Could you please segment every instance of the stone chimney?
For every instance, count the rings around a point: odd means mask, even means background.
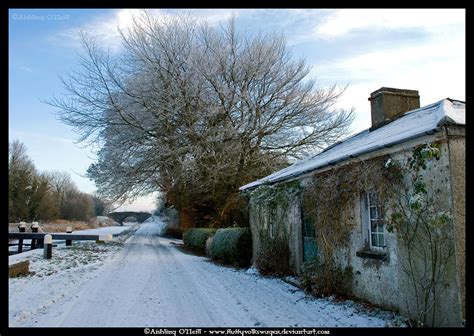
[[[368,99],[371,103],[371,112],[372,126],[370,130],[376,129],[394,120],[406,112],[420,107],[420,103],[418,91],[414,90],[400,89],[383,87],[371,93]]]

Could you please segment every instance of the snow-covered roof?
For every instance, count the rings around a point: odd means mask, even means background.
[[[265,183],[272,183],[285,180],[317,169],[321,167],[352,158],[365,153],[371,152],[433,132],[437,130],[444,125],[452,124],[465,125],[465,102],[463,102],[447,98],[433,104],[407,112],[397,119],[381,127],[371,131],[368,129],[349,137],[342,141],[328,147],[320,153],[303,160],[297,162],[290,166],[263,178],[240,187],[240,191],[253,188]]]

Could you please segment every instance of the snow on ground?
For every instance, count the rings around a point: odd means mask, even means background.
[[[73,297],[75,291],[101,272],[101,267],[118,253],[126,240],[136,228],[129,226],[119,234],[115,234],[113,241],[101,244],[90,241],[74,241],[72,246],[68,247],[62,244],[53,247],[53,257],[49,260],[43,259],[43,249],[37,249],[9,256],[9,264],[27,260],[31,261],[29,269],[31,274],[25,277],[12,278],[9,282],[9,312],[10,326],[20,326],[25,323],[33,325],[38,322],[36,316],[40,316],[54,305],[63,304]]]
[[[280,279],[262,277],[253,270],[239,270],[214,264],[209,259],[182,252],[177,246],[183,241],[159,237],[164,224],[159,218],[153,217],[139,227],[129,239],[105,244],[85,243],[69,248],[57,248],[52,260],[43,260],[40,251],[32,251],[31,269],[36,274],[25,277],[10,279],[9,294],[9,326],[29,327],[34,326],[128,327],[138,326],[171,327],[329,327],[373,327],[396,326],[402,324],[402,319],[392,313],[375,310],[369,311],[352,302],[338,303],[330,299],[315,299]]]
[[[106,235],[108,234],[117,235],[125,231],[130,230],[133,225],[128,224],[128,226],[125,222],[123,226],[112,226],[90,229],[74,231],[72,232],[78,234],[97,235]]]
[[[161,217],[153,215],[143,222],[145,223],[150,223],[154,224],[154,231],[155,229],[158,235],[162,235],[164,232],[166,228],[166,224],[164,220]]]

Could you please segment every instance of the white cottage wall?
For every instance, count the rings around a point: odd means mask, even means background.
[[[352,266],[353,276],[352,290],[354,295],[384,307],[397,310],[407,315],[413,310],[413,283],[400,266],[403,250],[397,239],[397,234],[385,231],[386,243],[385,253],[386,257],[381,260],[380,255],[372,255],[360,252],[367,251],[368,243],[368,235],[363,226],[365,206],[361,199],[363,195],[354,195],[353,203],[346,209],[354,219],[353,228],[348,247],[334,252],[341,267]],[[428,169],[423,173],[429,189],[437,190],[437,194],[442,208],[452,212],[451,180],[452,176],[450,169],[450,153],[448,149],[446,131],[429,135],[359,157],[355,160],[349,160],[339,165],[319,170],[317,173],[357,161],[369,160],[387,154],[391,155],[392,159],[403,161],[412,154],[415,146],[436,141],[442,141],[440,161],[433,159],[428,162]],[[462,326],[460,293],[459,284],[460,280],[457,274],[456,262],[453,262],[444,283],[445,291],[439,305],[436,320],[440,322],[439,326]],[[303,260],[302,225],[300,200],[296,196],[290,200],[290,205],[286,214],[281,214],[289,232],[290,264],[295,273],[299,273]],[[254,258],[259,247],[257,229],[265,220],[259,217],[258,206],[254,205],[250,207],[250,224],[253,238]],[[299,180],[302,187],[306,186],[315,172],[292,179]],[[262,205],[263,217],[268,212]]]

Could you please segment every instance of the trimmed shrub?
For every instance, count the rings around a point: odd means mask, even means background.
[[[194,228],[186,231],[183,235],[183,241],[186,246],[191,249],[200,252],[205,253],[206,243],[207,238],[208,238],[216,233],[217,229],[213,228]]]
[[[224,263],[239,266],[249,266],[252,254],[252,247],[251,234],[249,228],[226,228],[224,229],[219,229],[213,237],[209,247],[211,258]]]

